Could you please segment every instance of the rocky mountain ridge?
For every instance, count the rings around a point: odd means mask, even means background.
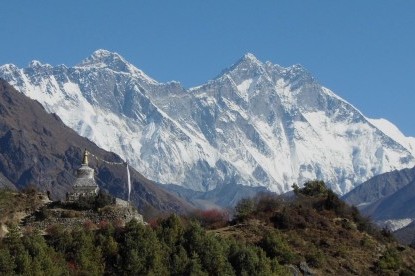
[[[357,206],[364,214],[368,216],[381,227],[385,227],[392,231],[397,231],[398,238],[406,243],[411,243],[415,238],[414,224],[415,220],[415,168],[407,169],[397,170],[376,176],[365,182],[350,192],[343,196],[344,200],[351,205]]]
[[[306,69],[299,65],[285,68],[268,62],[263,63],[250,53],[246,55],[216,78],[200,86],[186,89],[177,82],[159,83],[131,64],[119,55],[105,50],[99,50],[75,67],[48,65],[33,61],[28,68],[20,69],[11,64],[0,66],[0,76],[30,98],[38,100],[48,111],[58,114],[67,125],[105,149],[117,153],[148,178],[163,184],[174,184],[198,191],[207,192],[223,185],[242,185],[265,188],[278,193],[290,190],[293,183],[301,184],[310,179],[323,179],[337,193],[344,194],[366,180],[378,174],[415,165],[413,139],[388,131],[389,124],[379,124],[365,117],[361,112],[326,88],[320,85]]]
[[[18,189],[23,189],[29,186],[37,187],[41,191],[50,191],[53,199],[64,199],[66,192],[70,191],[76,177],[75,170],[81,166],[82,153],[85,149],[102,160],[119,163],[124,161],[117,155],[101,149],[97,145],[85,138],[78,135],[75,131],[64,125],[57,115],[47,113],[40,103],[32,100],[17,91],[5,81],[0,79],[0,173],[9,183],[13,183]],[[192,208],[189,204],[162,189],[136,171],[131,168],[132,191],[131,200],[146,217],[165,212],[169,213],[173,212],[184,213]],[[90,158],[90,166],[94,168],[96,173],[95,177],[100,188],[108,191],[120,198],[127,199],[126,188],[127,183],[126,166],[113,165]]]

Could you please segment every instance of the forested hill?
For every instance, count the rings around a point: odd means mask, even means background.
[[[97,225],[86,223],[83,228],[71,229],[56,226],[48,228],[48,235],[44,237],[30,231],[21,237],[17,229],[12,227],[7,237],[0,241],[0,275],[32,274],[59,275],[63,274],[80,275],[278,275],[302,274],[331,275],[415,275],[415,249],[398,244],[388,232],[378,230],[354,208],[350,207],[343,202],[321,182],[309,182],[302,189],[296,188],[294,199],[288,201],[276,196],[268,195],[241,201],[235,208],[236,215],[232,221],[228,222],[226,213],[214,210],[195,213],[191,216],[181,217],[174,215],[164,219],[153,220],[146,226],[133,221],[123,227],[103,222]]]

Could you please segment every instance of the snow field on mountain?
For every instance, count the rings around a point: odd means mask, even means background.
[[[60,66],[54,67],[35,62],[25,69],[20,69],[13,65],[0,66],[0,76],[32,99],[38,100],[48,111],[57,113],[66,124],[104,149],[117,153],[145,176],[160,183],[179,185],[199,191],[207,191],[221,185],[235,185],[262,186],[279,193],[290,190],[293,183],[301,184],[310,179],[321,179],[327,182],[334,191],[343,194],[362,182],[377,174],[414,165],[415,138],[405,136],[389,122],[369,119],[363,116],[360,111],[315,81],[311,74],[299,65],[284,68],[269,62],[262,63],[251,54],[246,55],[217,78],[197,87],[185,89],[178,82],[158,83],[117,54],[99,49],[78,65],[71,68]]]

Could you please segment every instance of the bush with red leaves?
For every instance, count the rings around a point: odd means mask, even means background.
[[[208,210],[200,210],[194,213],[192,217],[198,221],[199,221],[201,225],[207,228],[211,229],[223,227],[227,225],[229,220],[229,214],[227,211],[215,209],[210,209]]]

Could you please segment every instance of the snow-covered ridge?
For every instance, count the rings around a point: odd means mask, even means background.
[[[379,227],[388,229],[389,231],[393,232],[403,228],[407,226],[413,222],[415,220],[412,218],[403,218],[405,219],[388,220],[382,221],[378,221],[377,223]]]
[[[157,82],[148,76],[142,71],[137,68],[128,62],[121,56],[117,53],[108,51],[107,50],[99,49],[94,52],[91,56],[85,59],[79,64],[75,66],[75,68],[90,69],[102,69],[106,68],[112,70],[116,72],[122,72],[131,74],[134,76],[141,78],[149,83],[156,84]]]
[[[385,119],[382,118],[378,119],[371,119],[367,118],[368,121],[375,126],[385,134],[387,135],[403,146],[407,149],[413,154],[415,154],[415,138],[413,137],[407,137],[393,124],[389,121]]]
[[[105,149],[113,151],[125,158],[139,171],[149,178],[161,183],[177,184],[200,191],[210,190],[220,185],[242,184],[252,186],[263,186],[273,191],[282,192],[288,191],[293,183],[301,184],[308,179],[324,179],[336,192],[343,194],[374,175],[415,165],[414,150],[415,138],[406,137],[390,123],[368,119],[358,110],[331,91],[315,81],[311,73],[298,64],[286,68],[267,62],[263,63],[251,54],[247,54],[215,79],[197,87],[185,89],[178,82],[158,83],[118,54],[99,49],[75,67],[52,66],[34,62],[27,68],[21,69],[11,64],[0,66],[0,76],[28,96],[41,102],[49,112],[56,112],[67,125]]]

